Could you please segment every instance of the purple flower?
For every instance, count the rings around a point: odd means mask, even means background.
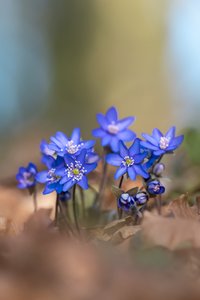
[[[138,192],[135,196],[134,198],[135,202],[139,205],[142,205],[146,203],[147,202],[149,197],[148,196],[146,192],[140,191],[142,192]]]
[[[118,199],[118,207],[126,211],[127,211],[132,207],[135,205],[135,201],[133,196],[132,196],[127,193],[122,193]]]
[[[67,154],[64,157],[65,163],[65,167],[64,167],[59,170],[59,174],[62,178],[59,183],[63,185],[63,192],[65,192],[72,188],[75,184],[77,184],[84,189],[88,189],[88,183],[86,175],[92,171],[97,167],[97,163],[93,163],[89,164],[86,158],[87,152],[84,148],[84,150],[82,150],[80,154],[75,158]]]
[[[69,139],[64,133],[60,132],[57,132],[54,137],[53,135],[50,139],[51,141],[48,147],[49,149],[55,151],[56,154],[63,157],[65,154],[69,154],[75,156],[79,155],[82,149],[87,149],[87,155],[89,160],[90,156],[90,152],[92,156],[94,154],[93,149],[93,147],[95,143],[96,142],[92,140],[86,141],[81,140],[80,128],[75,128],[72,133],[71,137]]]
[[[142,163],[147,154],[145,153],[141,153],[140,150],[140,143],[139,139],[135,139],[135,140],[132,145],[129,149],[125,146],[123,142],[119,142],[119,154],[107,154],[106,159],[107,163],[111,164],[111,165],[119,167],[115,174],[115,179],[117,179],[121,176],[127,173],[131,179],[131,180],[135,180],[137,175],[139,175],[143,177],[144,178],[149,178],[149,174],[147,173],[143,167]]]
[[[18,172],[16,176],[16,178],[18,182],[18,188],[22,189],[31,188],[35,186],[36,182],[36,178],[35,178],[38,171],[37,172],[37,167],[32,163],[30,162],[27,167],[20,167]]]
[[[162,163],[157,163],[153,168],[153,174],[158,177],[162,176],[162,172],[163,173],[165,169],[165,165]]]
[[[156,195],[161,194],[165,192],[165,187],[162,185],[161,184],[159,180],[153,180],[149,182],[148,181],[147,187],[147,191],[152,195]]]
[[[121,120],[118,120],[118,115],[117,111],[115,107],[112,107],[107,111],[105,117],[102,113],[97,114],[97,120],[100,126],[100,128],[95,129],[92,131],[93,135],[97,138],[101,138],[102,140],[101,142],[102,146],[108,146],[110,147],[112,151],[117,152],[119,151],[119,141],[123,141],[125,142],[134,140],[136,136],[136,134],[132,131],[128,129],[127,129],[133,122],[135,118],[133,117],[128,117]]]
[[[144,133],[141,135],[147,140],[141,142],[141,145],[146,148],[152,150],[153,154],[156,156],[160,156],[166,153],[171,152],[178,148],[182,142],[185,136],[181,135],[176,137],[175,136],[176,127],[174,126],[169,129],[165,135],[161,133],[159,129],[155,128],[152,133],[152,136],[149,135]]]

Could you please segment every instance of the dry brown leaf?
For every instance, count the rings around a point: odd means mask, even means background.
[[[200,228],[200,224],[195,220],[190,219],[172,218],[167,218],[152,214],[148,212],[144,212],[144,219],[142,225],[142,232],[144,237],[147,241],[153,245],[157,245],[165,247],[173,250],[181,246],[188,245],[196,248],[200,248],[200,234],[199,236]]]
[[[115,244],[119,244],[123,242],[128,239],[134,235],[139,231],[141,230],[141,226],[139,225],[135,226],[125,225],[114,233],[114,234],[111,238],[111,242]]]

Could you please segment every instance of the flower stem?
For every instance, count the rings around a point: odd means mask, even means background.
[[[38,211],[37,210],[37,191],[35,186],[34,188],[33,194],[33,198],[34,212]]]
[[[72,196],[73,212],[75,224],[77,231],[80,232],[80,230],[77,218],[76,203],[75,195],[76,189],[76,183],[73,187]]]
[[[56,197],[55,212],[55,224],[58,225],[58,216],[59,202],[59,196],[58,192]]]
[[[159,215],[161,215],[161,205],[162,207],[161,199],[161,195],[160,194],[155,197],[155,198],[157,210]]]
[[[68,228],[69,232],[70,230],[72,234],[74,234],[73,230],[70,224],[67,219],[67,217],[64,211],[63,205],[61,201],[58,202],[58,203],[60,210],[61,213],[63,217],[63,219],[65,223]]]
[[[122,218],[123,210],[122,209],[118,207],[118,203],[117,203],[118,217],[120,220]],[[120,190],[121,188],[123,183],[124,177],[124,175],[122,175],[120,180],[119,184],[118,188],[119,187]]]
[[[94,203],[96,204],[98,203],[99,205],[104,195],[104,192],[105,190],[107,177],[108,165],[105,158],[106,158],[106,155],[108,152],[106,147],[104,147],[103,158],[102,157],[103,163],[103,171],[101,180],[99,188],[99,192],[96,197]]]
[[[83,189],[80,187],[79,186],[80,194],[82,208],[82,212],[83,218],[84,220],[86,215],[85,206],[85,199]]]

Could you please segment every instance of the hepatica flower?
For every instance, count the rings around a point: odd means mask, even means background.
[[[147,185],[147,189],[150,194],[153,195],[163,194],[165,191],[165,187],[162,185],[161,184],[159,180],[154,180],[150,181]]]
[[[136,136],[136,134],[132,131],[127,128],[133,123],[135,118],[133,117],[128,117],[121,120],[118,120],[118,115],[117,111],[115,107],[112,107],[107,111],[105,117],[102,113],[97,114],[97,120],[100,126],[100,128],[94,129],[92,132],[94,137],[99,138],[101,138],[101,142],[102,146],[109,146],[113,152],[118,152],[119,150],[119,141],[123,141],[126,142],[134,140]]]
[[[90,153],[94,154],[93,153],[93,147],[95,143],[96,142],[92,140],[86,141],[83,141],[81,138],[80,128],[75,128],[72,133],[71,137],[69,139],[64,133],[60,132],[57,132],[54,137],[53,135],[50,139],[51,141],[48,147],[48,148],[54,151],[58,156],[62,156],[62,158],[65,154],[69,154],[74,156],[79,155],[82,149],[86,149],[88,153],[88,158]]]
[[[140,141],[137,137],[129,149],[125,146],[123,142],[119,142],[119,154],[108,154],[106,158],[107,163],[111,164],[111,165],[119,167],[116,172],[115,175],[115,179],[117,179],[121,176],[127,173],[131,180],[135,180],[137,175],[139,175],[143,177],[144,178],[149,178],[149,174],[144,169],[142,164],[147,154],[143,152],[142,154],[140,151]]]
[[[126,211],[127,211],[132,207],[134,206],[135,202],[134,197],[130,195],[127,193],[122,193],[120,197],[118,199],[118,207]]]
[[[18,182],[18,188],[22,189],[31,188],[35,186],[36,182],[37,167],[32,163],[29,163],[27,167],[20,167],[18,172],[16,176],[16,178]]]
[[[175,136],[176,127],[174,126],[169,129],[165,135],[161,133],[159,129],[155,128],[152,133],[152,135],[150,135],[143,133],[142,136],[147,140],[141,142],[141,145],[146,148],[152,150],[152,151],[155,156],[159,156],[169,152],[171,152],[178,148],[182,142],[185,136],[181,135],[176,137]]]
[[[87,152],[84,148],[81,152],[76,158],[74,158],[68,154],[65,155],[64,158],[66,165],[66,166],[59,170],[59,173],[62,178],[59,183],[63,185],[63,192],[65,192],[72,188],[75,184],[78,184],[81,188],[86,189],[88,189],[88,185],[87,174],[94,170],[97,166],[97,165],[98,164],[94,163],[89,164],[86,158]]]

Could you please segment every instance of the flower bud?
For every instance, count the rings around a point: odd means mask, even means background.
[[[152,195],[156,195],[161,194],[165,192],[165,187],[162,185],[161,184],[159,180],[154,180],[150,181],[147,185],[147,188],[148,192]]]
[[[127,211],[132,207],[135,203],[134,197],[129,195],[128,193],[125,193],[121,194],[121,195],[118,200],[118,207]]]
[[[158,163],[154,166],[153,171],[153,173],[154,175],[159,177],[159,175],[160,177],[165,169],[165,165],[162,163]]]
[[[146,203],[148,200],[148,196],[146,192],[138,192],[135,196],[134,198],[136,202],[138,205],[142,205]]]

